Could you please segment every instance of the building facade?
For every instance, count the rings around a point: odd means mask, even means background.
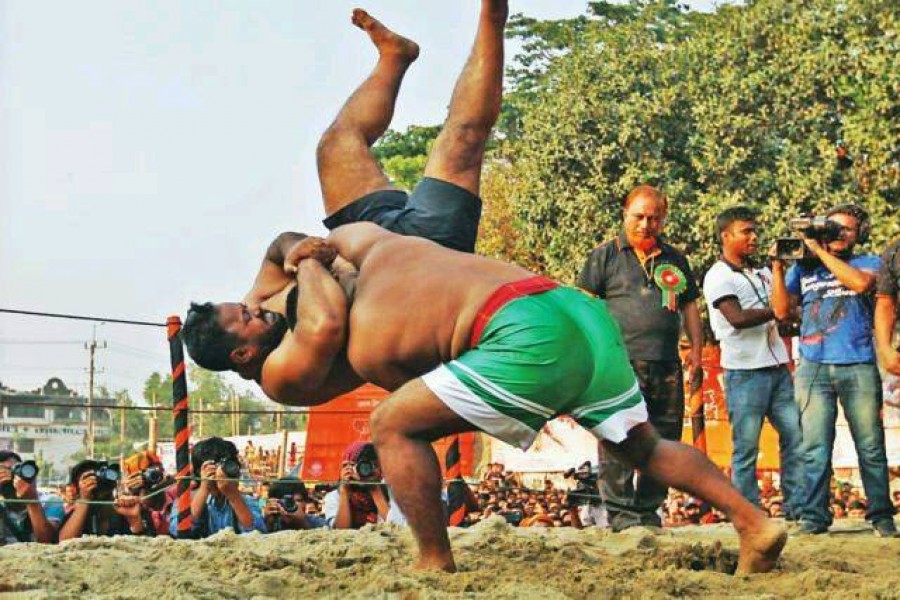
[[[40,388],[30,391],[17,391],[6,388],[0,382],[0,449],[14,451],[25,459],[36,460],[42,469],[38,480],[43,483],[63,481],[68,477],[68,470],[78,454],[86,455],[88,444],[88,412],[86,406],[88,399],[67,388],[63,381],[58,378],[51,378]],[[110,432],[110,411],[96,408],[93,412],[95,438],[109,437]],[[113,400],[95,397],[94,404],[114,404]]]

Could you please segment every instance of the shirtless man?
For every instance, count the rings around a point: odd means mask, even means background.
[[[686,445],[661,439],[651,425],[618,329],[602,301],[507,263],[445,249],[425,239],[396,235],[367,222],[338,228],[324,241],[309,237],[287,252],[286,263],[297,272],[296,326],[271,350],[262,341],[273,325],[264,318],[251,316],[241,304],[219,305],[206,316],[235,342],[221,351],[235,358],[232,369],[253,373],[269,397],[291,403],[311,404],[326,400],[321,387],[332,383],[337,357],[362,378],[394,392],[372,413],[370,426],[387,481],[418,542],[420,556],[416,567],[455,570],[440,498],[442,473],[430,442],[444,436],[478,429],[522,449],[528,448],[547,419],[567,413],[604,442],[605,448],[666,485],[679,488],[714,505],[730,518],[742,539],[738,569],[741,574],[771,570],[787,538],[784,530],[746,500],[704,455]],[[337,251],[359,271],[352,307],[344,290],[326,267]],[[267,300],[274,309],[284,309],[283,295]]]
[[[354,91],[320,141],[317,159],[329,230],[351,222],[370,221],[401,234],[421,236],[457,250],[473,253],[481,211],[480,178],[486,144],[501,109],[504,29],[508,13],[507,0],[483,0],[475,42],[452,94],[446,122],[434,143],[424,173],[424,179],[410,195],[392,187],[371,152],[370,146],[385,132],[391,120],[403,75],[419,54],[418,44],[393,32],[362,9],[353,10],[352,23],[368,34],[380,56],[370,76]],[[296,307],[296,274],[284,270],[286,253],[306,235],[286,231],[275,238],[267,250],[254,283],[240,305],[224,304],[219,306],[242,306],[247,316],[272,324],[261,343],[268,352],[279,344],[288,328],[283,309],[271,310],[271,305]],[[192,322],[185,322],[185,340],[194,362],[210,370],[234,369],[247,379],[258,379],[251,357],[226,355],[214,349],[223,347],[211,342],[223,336],[222,330],[203,326],[198,316],[215,309],[213,304],[198,305]],[[362,380],[349,368],[341,352],[331,364],[332,375],[301,401],[324,401],[362,385]],[[338,261],[334,273],[351,295],[355,274],[351,265]],[[298,402],[282,396],[284,403]]]
[[[741,537],[739,572],[770,571],[786,540],[784,531],[744,499],[703,455],[678,443],[660,440],[650,424],[619,334],[603,303],[509,264],[448,250],[426,240],[395,235],[368,223],[337,228],[327,240],[285,236],[272,245],[249,298],[260,308],[243,303],[193,305],[185,322],[184,337],[191,357],[204,368],[235,371],[258,382],[269,396],[285,404],[308,405],[324,402],[366,380],[396,392],[372,414],[372,432],[389,482],[420,546],[419,568],[455,569],[440,501],[441,473],[429,441],[457,432],[478,429],[526,449],[546,421],[557,414],[571,414],[615,451],[662,483],[685,490],[712,503],[731,518]],[[473,52],[455,91],[445,134],[468,85],[463,83],[501,50],[506,2],[485,0]],[[459,128],[462,142],[467,126]]]
[[[327,218],[323,222],[329,230],[348,223],[368,221],[400,234],[425,237],[453,249],[473,253],[481,214],[480,179],[486,143],[500,112],[503,69],[503,32],[507,11],[506,0],[485,0],[480,28],[469,57],[454,89],[445,123],[432,148],[424,172],[424,178],[410,194],[392,186],[371,151],[371,146],[384,134],[391,122],[402,80],[408,68],[418,57],[419,45],[393,32],[362,9],[353,10],[352,23],[369,35],[379,54],[375,68],[346,101],[334,121],[321,138],[317,150],[317,166]],[[259,307],[259,302],[286,285],[282,268],[283,250],[306,236],[293,232],[279,234],[269,247],[253,286],[243,300],[253,310]],[[493,21],[484,22],[487,13],[493,14]]]

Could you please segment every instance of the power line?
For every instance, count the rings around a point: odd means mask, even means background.
[[[166,327],[166,323],[153,322],[89,316],[31,311],[12,309],[0,308],[0,313],[19,314],[24,315],[81,320],[109,323],[113,323],[159,327]]]
[[[69,340],[30,340],[8,339],[0,339],[0,345],[77,345],[81,345],[83,342],[79,340],[67,341]]]
[[[18,406],[79,409],[86,408],[116,410],[163,411],[169,410],[171,406],[163,405],[154,407],[150,406],[124,406],[116,404],[89,404],[40,403],[10,400],[0,400],[0,406]],[[300,415],[309,414],[309,407],[300,407],[300,410],[267,410],[245,409],[189,409],[191,413],[204,414],[244,414],[273,415],[277,414],[288,415]],[[350,409],[338,410],[327,410],[321,409],[316,412],[335,414],[361,414],[367,411]]]

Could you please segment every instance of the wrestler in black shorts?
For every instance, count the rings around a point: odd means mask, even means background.
[[[368,194],[346,206],[324,220],[325,226],[330,230],[345,224],[363,221],[372,222],[398,234],[424,237],[449,248],[470,253],[474,251],[481,211],[481,199],[467,190],[451,183],[426,176],[410,194],[400,190],[382,190]]]

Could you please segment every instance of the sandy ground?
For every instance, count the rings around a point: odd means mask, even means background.
[[[514,529],[497,517],[468,530],[451,530],[451,537],[461,572],[455,575],[410,572],[413,542],[408,530],[389,525],[370,527],[358,532],[317,531],[237,536],[229,530],[202,541],[135,538],[84,538],[56,546],[22,545],[0,547],[0,600],[15,598],[303,598],[307,597],[342,598],[653,598],[692,597],[721,598],[829,598],[839,592],[841,598],[900,598],[900,539],[886,540],[874,537],[864,523],[842,523],[831,535],[791,537],[778,569],[771,574],[737,577],[730,575],[736,563],[737,539],[730,526],[686,527],[662,532],[640,528],[616,535],[603,530],[545,529]]]

